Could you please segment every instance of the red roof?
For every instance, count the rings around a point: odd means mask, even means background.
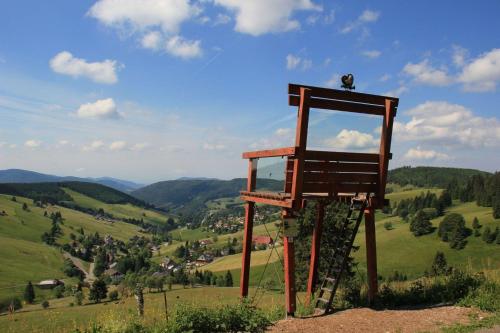
[[[256,236],[252,237],[252,242],[257,244],[261,244],[268,245],[273,243],[273,241],[271,237],[267,236]]]

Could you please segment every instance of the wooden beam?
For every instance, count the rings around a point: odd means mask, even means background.
[[[307,140],[309,116],[309,108],[310,90],[302,88],[300,91],[300,103],[298,111],[295,146],[296,147],[293,171],[293,176],[291,192],[291,197],[295,204],[301,202],[303,177],[304,157],[307,145]],[[300,206],[295,208],[300,209]]]
[[[331,110],[349,112],[365,114],[382,116],[384,113],[384,109],[382,106],[376,105],[363,104],[343,101],[314,98],[311,98],[310,105],[311,108]],[[299,97],[290,95],[289,98],[289,106],[295,106],[299,105],[300,101]]]
[[[378,175],[379,169],[378,164],[370,163],[357,163],[335,162],[311,161],[306,161],[304,167],[304,171],[316,171],[339,172],[366,173],[377,173]]]
[[[323,222],[324,218],[324,203],[318,200],[317,205],[317,211],[315,224],[313,232],[311,247],[310,263],[309,270],[308,282],[307,287],[307,303],[309,303],[315,291],[318,278],[318,266],[320,255],[320,248]]]
[[[296,147],[283,147],[285,148],[281,148],[266,150],[257,151],[245,152],[242,155],[243,159],[262,158],[270,157],[291,156],[295,155],[295,153]]]
[[[249,276],[251,253],[252,237],[253,225],[255,206],[255,202],[247,202],[245,206],[245,220],[243,240],[242,259],[242,269],[240,279],[240,293],[241,297],[248,297]],[[257,166],[257,160],[251,158],[248,163],[247,191],[255,191]]]
[[[288,94],[293,95],[300,95],[300,87],[311,89],[311,96],[315,97],[333,99],[357,102],[361,103],[378,105],[385,106],[385,100],[389,99],[394,101],[396,108],[398,103],[398,98],[376,95],[360,93],[349,91],[332,89],[320,87],[311,86],[296,84],[288,84]]]
[[[306,160],[331,161],[353,162],[374,163],[379,163],[379,154],[367,153],[338,152],[325,151],[321,151],[307,150],[305,153]]]
[[[379,157],[379,169],[380,167],[379,176],[380,177],[379,184],[379,188],[378,193],[379,203],[382,203],[385,196],[385,192],[389,160],[391,156],[390,151],[392,135],[393,125],[393,121],[395,113],[394,105],[392,100],[386,100],[385,109],[385,114],[383,120],[381,136],[380,150]]]
[[[284,263],[285,285],[285,297],[287,316],[293,316],[296,309],[296,296],[295,281],[294,248],[293,237],[283,237],[284,245]]]
[[[304,182],[315,182],[338,183],[348,182],[371,183],[376,183],[380,180],[377,174],[350,173],[335,173],[313,172],[304,172]]]
[[[374,184],[345,183],[304,183],[303,188],[303,193],[357,193],[355,192],[364,193],[376,193],[378,189],[378,185]]]
[[[378,290],[378,283],[377,262],[376,245],[375,222],[374,206],[370,206],[364,211],[365,223],[366,253],[367,263],[368,292],[368,300],[370,304],[373,304],[377,294]]]

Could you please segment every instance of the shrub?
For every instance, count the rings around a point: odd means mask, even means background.
[[[0,301],[0,312],[10,311],[9,310],[11,307],[13,310],[17,310],[22,308],[22,304],[20,299],[16,297],[11,297],[13,298],[8,298],[1,300]]]
[[[114,290],[110,292],[109,295],[109,299],[112,301],[116,301],[118,299],[118,295],[119,296],[117,291],[115,290]]]
[[[473,306],[485,311],[500,311],[500,284],[489,281],[486,281],[485,283],[475,290],[470,293],[460,303],[460,305],[469,306]]]
[[[41,304],[41,306],[45,309],[47,309],[49,306],[49,302],[46,300],[44,300]]]
[[[393,224],[390,222],[385,222],[384,224],[384,228],[387,230],[391,230],[394,229]]]

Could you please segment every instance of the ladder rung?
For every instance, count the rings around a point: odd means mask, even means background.
[[[329,299],[322,298],[318,298],[317,301],[318,302],[329,303]]]
[[[330,292],[331,294],[333,292],[333,288],[322,287],[321,290]]]
[[[335,282],[335,278],[326,277],[325,280],[332,282],[332,283]]]

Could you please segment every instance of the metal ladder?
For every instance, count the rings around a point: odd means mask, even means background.
[[[364,211],[368,204],[367,198],[358,198],[356,195],[351,201],[348,214],[341,226],[340,231],[337,237],[333,253],[333,259],[331,263],[326,276],[321,285],[315,306],[316,310],[322,314],[327,314],[332,312],[332,305],[334,297],[339,285],[342,274],[344,272],[346,263],[351,251],[355,237],[362,220]],[[355,223],[353,228],[349,230],[349,226]]]

